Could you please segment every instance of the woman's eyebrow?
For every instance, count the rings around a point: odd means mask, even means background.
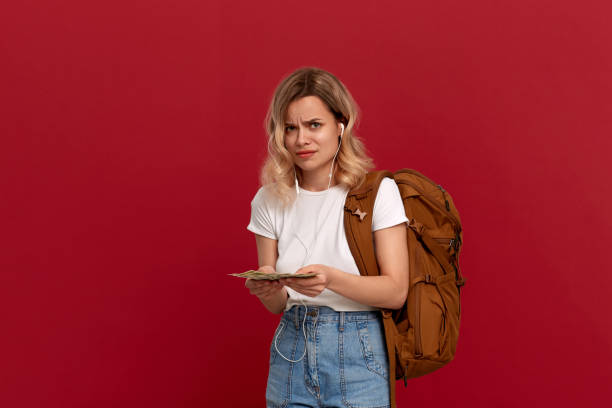
[[[322,119],[318,118],[314,117],[316,118],[313,118],[309,120],[304,121],[301,123],[310,123],[316,121],[322,121]],[[289,125],[294,124],[291,122],[286,122],[285,125]]]

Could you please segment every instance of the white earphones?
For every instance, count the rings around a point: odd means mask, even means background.
[[[277,339],[279,334],[278,330],[274,337],[274,346],[278,354],[287,361],[295,363],[301,361],[305,357],[306,351],[306,343],[304,346],[304,351],[301,357],[297,360],[293,360],[288,358],[279,351],[277,344]],[[332,166],[330,170],[328,187],[325,194],[327,195],[327,192],[331,183],[333,165],[341,145],[344,128],[344,124],[340,122],[341,130],[339,145],[332,161]],[[306,342],[306,333],[305,324],[308,308],[301,296],[298,301],[305,307],[304,316],[302,324],[302,328],[305,340]],[[310,259],[310,249],[301,241],[297,235],[294,235],[302,244],[306,250],[306,257],[302,264],[304,266],[306,259]],[[299,190],[297,176],[294,166],[296,192],[299,196]],[[315,232],[313,249],[315,247],[318,234],[318,232]],[[317,214],[317,219],[315,222],[315,229],[318,224],[319,213]],[[315,318],[314,324],[316,325],[318,314]]]

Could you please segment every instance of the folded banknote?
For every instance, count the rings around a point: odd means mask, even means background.
[[[232,273],[228,275],[233,276],[253,279],[256,280],[277,280],[283,278],[306,278],[316,276],[316,272],[312,272],[303,274],[276,273],[265,273],[258,271],[254,270],[250,270],[242,273]]]

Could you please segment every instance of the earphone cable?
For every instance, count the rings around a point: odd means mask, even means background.
[[[274,339],[274,347],[278,354],[284,359],[289,362],[295,363],[300,361],[305,357],[307,349],[307,338],[305,325],[308,309],[301,295],[299,298],[301,304],[305,307],[304,317],[302,324],[302,329],[304,337],[304,351],[301,357],[297,360],[292,360],[284,356],[279,350],[277,345],[277,341],[280,331],[275,334]],[[330,169],[328,186],[325,195],[326,198],[331,184],[332,177],[335,172],[334,163],[337,155],[339,151],[342,139],[341,139],[336,152],[332,160],[332,164]],[[298,240],[306,250],[306,257],[302,263],[302,268],[306,261],[311,255],[310,251],[297,235],[295,235]],[[299,194],[299,190],[296,171],[294,166],[295,182],[296,190],[296,194]],[[318,231],[315,231],[314,243],[312,247],[313,249],[316,245],[316,241],[318,236]],[[317,313],[312,327],[316,327],[316,323],[319,315]],[[317,220],[315,223],[315,229],[318,222],[318,217],[319,213],[317,213]],[[344,131],[344,126],[342,128]]]

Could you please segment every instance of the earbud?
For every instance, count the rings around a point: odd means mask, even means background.
[[[341,133],[340,138],[342,138],[344,130],[344,125],[343,123],[339,124],[341,125]]]

